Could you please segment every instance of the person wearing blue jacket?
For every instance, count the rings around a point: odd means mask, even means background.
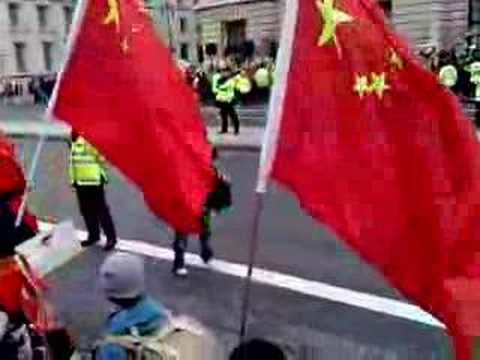
[[[104,335],[109,336],[119,336],[124,335],[147,336],[156,333],[169,323],[170,315],[166,308],[147,294],[145,288],[145,279],[144,264],[141,258],[132,254],[119,252],[107,257],[100,270],[100,286],[108,300],[118,308],[109,316],[105,326]],[[123,348],[115,344],[104,344],[97,349],[95,356],[96,360],[127,360],[127,353]]]

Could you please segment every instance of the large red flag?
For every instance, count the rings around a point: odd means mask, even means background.
[[[277,86],[274,90],[260,172],[259,191],[263,191],[266,177],[270,175],[297,195],[303,208],[318,220],[331,226],[347,243],[384,274],[387,279],[408,298],[443,321],[452,333],[458,359],[470,359],[469,335],[480,335],[480,225],[480,149],[471,123],[463,114],[455,97],[439,85],[435,76],[421,68],[400,38],[385,24],[382,13],[373,0],[299,0],[290,2],[279,58]]]
[[[69,53],[50,106],[50,112],[53,117],[67,122],[101,151],[103,155],[124,173],[143,191],[145,199],[153,211],[174,228],[183,232],[196,232],[200,230],[200,220],[205,200],[213,185],[213,171],[211,165],[211,150],[192,90],[185,84],[167,49],[156,36],[153,26],[141,0],[85,0],[80,2],[76,15]]]
[[[15,158],[15,154],[13,145],[9,141],[3,133],[0,133],[0,198],[6,198],[12,196],[22,195],[26,185],[26,182],[21,168]]]

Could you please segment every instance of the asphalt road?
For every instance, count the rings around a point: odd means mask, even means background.
[[[436,328],[356,308],[274,287],[256,284],[253,289],[250,335],[264,336],[283,344],[295,359],[400,359],[448,359],[448,339],[442,331]],[[260,244],[257,266],[268,269],[355,290],[397,299],[401,298],[372,268],[365,264],[324,227],[316,223],[301,211],[293,197],[274,185],[267,197],[261,221]],[[242,284],[241,279],[199,269],[194,269],[187,280],[174,279],[170,273],[170,262],[148,258],[149,289],[173,311],[195,316],[213,329],[228,350],[236,342],[239,325]],[[96,289],[96,272],[104,254],[100,249],[92,249],[53,275],[55,286],[51,295],[59,307],[63,320],[73,328],[82,347],[88,347],[99,333],[107,306]],[[253,196],[258,154],[246,152],[222,152],[220,156],[234,183],[234,208],[227,214],[214,220],[213,242],[217,258],[239,263],[247,263],[249,228],[252,220]],[[67,145],[61,142],[47,142],[41,157],[34,190],[28,203],[37,214],[63,219],[72,217],[78,227],[83,228],[73,193],[67,184],[66,169]],[[113,169],[107,195],[120,238],[140,240],[159,246],[169,247],[172,235],[170,230],[144,207],[141,194]],[[28,169],[34,146],[33,140],[18,140],[18,156]],[[191,241],[191,250],[196,251],[196,241]]]
[[[272,187],[266,199],[264,211],[262,215],[260,233],[261,244],[258,256],[258,266],[310,279],[334,284],[352,289],[389,297],[398,297],[370,267],[364,265],[325,228],[319,225],[301,211],[293,197],[276,187]],[[252,222],[255,179],[259,155],[248,152],[222,152],[221,156],[222,162],[233,181],[234,207],[229,213],[214,220],[213,242],[218,257],[235,262],[246,263],[250,228]],[[83,227],[83,223],[78,214],[74,194],[68,185],[66,174],[66,163],[67,147],[65,143],[57,142],[48,142],[42,155],[30,204],[37,213],[61,219],[72,215],[78,227]],[[110,184],[107,188],[107,195],[113,216],[117,225],[119,236],[123,238],[141,240],[161,246],[169,246],[172,235],[170,230],[145,207],[141,194],[113,169]],[[34,147],[33,141],[21,142],[26,145],[24,163],[28,169]]]

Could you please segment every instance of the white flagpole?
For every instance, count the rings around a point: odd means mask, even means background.
[[[266,193],[268,180],[272,167],[275,156],[283,111],[283,104],[286,93],[288,76],[292,57],[298,14],[298,0],[286,0],[284,12],[284,17],[281,34],[279,51],[277,55],[273,85],[269,105],[266,129],[263,138],[257,182],[256,192],[261,193]]]
[[[88,3],[88,0],[80,0],[75,11],[72,26],[72,30],[67,43],[66,57],[63,65],[59,73],[50,101],[49,101],[46,113],[44,117],[46,122],[52,121],[54,118],[52,110],[57,98],[59,84],[63,76],[64,69],[65,69],[69,60],[79,33],[82,21],[84,17]],[[38,141],[29,171],[27,177],[27,184],[32,184],[35,174],[42,149],[47,137],[47,133],[43,133]],[[25,211],[28,198],[29,187],[28,185],[23,194],[21,203],[15,223],[15,227],[19,226],[23,218]]]
[[[261,214],[263,209],[264,196],[267,190],[267,185],[275,155],[283,111],[283,106],[287,85],[287,81],[290,67],[296,29],[298,14],[298,2],[303,0],[286,0],[283,23],[280,40],[280,47],[277,55],[273,87],[270,98],[267,123],[262,144],[255,197],[254,213],[249,250],[249,259],[247,276],[245,282],[244,295],[242,303],[240,341],[241,342],[245,339],[247,332],[248,315],[250,306],[251,280],[259,244],[258,234]]]

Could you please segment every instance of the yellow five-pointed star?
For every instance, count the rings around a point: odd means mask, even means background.
[[[333,41],[338,48],[337,38],[335,33],[337,25],[341,23],[349,22],[353,21],[353,17],[346,13],[334,8],[333,1],[335,0],[316,0],[316,4],[322,16],[323,22],[323,27],[322,32],[318,40],[318,45],[322,46],[329,42]]]
[[[103,25],[108,25],[112,23],[115,24],[116,30],[119,31],[120,29],[120,16],[118,0],[107,0],[108,8],[108,12],[106,16],[103,21]]]
[[[375,91],[378,97],[381,98],[383,97],[383,94],[385,91],[391,87],[386,83],[386,78],[385,73],[380,74],[372,73],[371,75],[372,81],[370,87],[371,91]]]
[[[354,87],[354,91],[358,93],[361,98],[370,91],[370,88],[368,84],[368,80],[367,76],[363,75],[357,75],[356,79],[356,83]]]
[[[390,51],[390,58],[389,60],[392,67],[396,70],[401,70],[403,67],[404,66],[402,58],[392,49]]]

